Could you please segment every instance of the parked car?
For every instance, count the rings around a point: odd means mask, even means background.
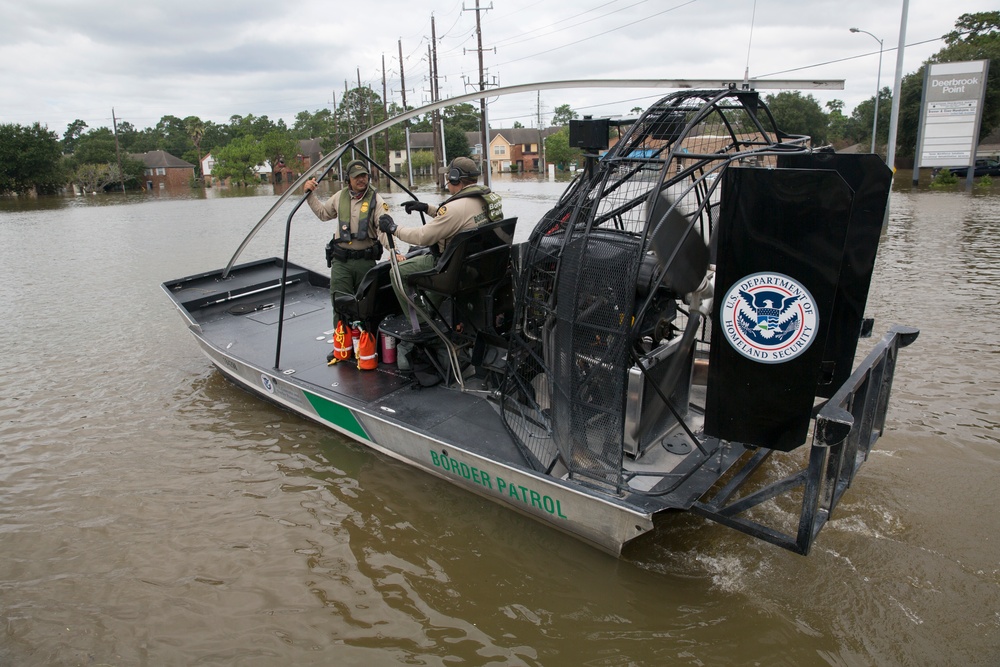
[[[974,177],[980,177],[986,175],[993,177],[1000,176],[1000,160],[992,159],[977,159],[975,164],[974,173]],[[959,177],[967,177],[968,167],[950,169],[952,174]]]

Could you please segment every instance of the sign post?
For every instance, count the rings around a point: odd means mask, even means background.
[[[989,60],[930,64],[926,67],[921,106],[921,119],[913,175],[913,185],[919,184],[919,167],[958,167],[968,165],[967,183],[971,186],[974,172],[977,145],[984,102]]]

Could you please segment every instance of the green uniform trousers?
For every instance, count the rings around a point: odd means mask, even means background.
[[[355,259],[339,260],[334,257],[331,267],[331,278],[330,285],[331,303],[333,303],[336,297],[347,294],[354,295],[366,273],[376,264],[375,260],[369,259]],[[334,308],[333,315],[333,324],[335,329],[339,319],[339,315]],[[351,323],[345,321],[345,327]]]
[[[433,254],[424,254],[404,261],[399,263],[399,268],[401,280],[404,287],[407,286],[407,276],[419,272],[431,269],[435,266],[437,259]],[[394,286],[398,300],[402,308],[402,312],[406,315],[409,311],[409,306],[403,295]],[[435,307],[439,307],[445,296],[429,292],[427,296],[431,300]],[[410,294],[412,298],[414,294],[411,287]]]

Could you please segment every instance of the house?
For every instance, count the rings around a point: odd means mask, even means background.
[[[542,130],[527,128],[503,128],[490,130],[490,167],[493,172],[528,171],[544,171],[543,158],[545,138],[559,131],[559,127],[550,127]],[[433,134],[429,132],[410,132],[410,150],[414,153],[433,150]],[[483,155],[481,136],[479,132],[465,132],[471,158],[481,163]],[[403,150],[390,151],[390,171],[398,175],[406,170],[407,151]],[[449,161],[454,156],[447,156]]]
[[[132,155],[133,158],[142,162],[145,168],[144,175],[146,189],[151,191],[161,189],[181,187],[189,187],[194,178],[194,165],[161,150]]]
[[[321,140],[313,138],[298,141],[300,149],[297,157],[302,163],[304,169],[306,170],[322,158]]]
[[[550,127],[540,130],[533,128],[502,128],[491,130],[490,148],[491,168],[496,172],[520,171],[539,172],[544,171],[544,142],[547,137],[559,131],[560,127]]]
[[[508,172],[511,170],[511,144],[501,131],[494,131],[490,133],[490,142],[489,152],[490,168],[493,173]]]
[[[433,152],[433,132],[410,132],[410,151],[415,154],[422,151]],[[390,151],[390,162],[389,171],[397,175],[405,173],[407,162],[407,153],[405,149]],[[469,147],[470,155],[473,159],[478,161],[481,154],[481,139],[478,132],[465,132],[466,137]],[[454,156],[447,156],[448,162]]]

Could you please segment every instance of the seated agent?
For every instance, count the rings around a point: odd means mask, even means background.
[[[346,168],[350,187],[344,187],[324,202],[320,202],[317,197],[307,197],[308,204],[320,221],[337,220],[337,228],[332,239],[327,245],[327,261],[331,271],[330,293],[332,302],[337,295],[354,294],[367,271],[373,267],[381,256],[388,239],[378,231],[377,219],[388,212],[388,206],[381,197],[369,184],[369,171],[362,160],[352,160]],[[302,187],[308,193],[312,193],[318,185],[316,179],[308,179]],[[334,310],[333,323],[335,329],[339,320],[339,314]],[[328,357],[329,362],[332,358],[332,352]]]
[[[408,201],[402,204],[408,215],[415,211],[426,212],[434,217],[426,225],[415,227],[398,227],[389,215],[383,215],[378,223],[381,230],[411,245],[437,246],[438,253],[420,255],[410,259],[397,255],[402,284],[406,286],[406,276],[416,272],[431,269],[452,238],[459,233],[486,223],[503,219],[501,197],[477,182],[481,172],[477,164],[467,156],[454,159],[447,168],[441,168],[441,173],[447,173],[447,188],[451,196],[438,206],[416,201]],[[403,295],[396,293],[404,312],[408,312],[408,305]]]

